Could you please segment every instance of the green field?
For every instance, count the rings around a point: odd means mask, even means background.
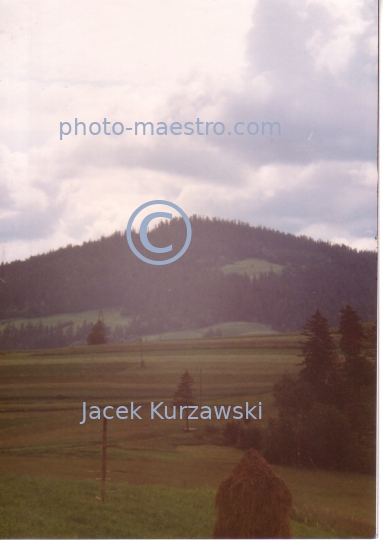
[[[221,269],[225,274],[236,273],[243,275],[247,275],[252,278],[258,278],[262,274],[274,273],[279,274],[281,273],[284,267],[278,264],[255,258],[250,258],[252,259],[248,259],[237,261],[232,264],[228,264],[224,265]]]
[[[161,334],[156,334],[148,336],[144,336],[144,340],[152,341],[155,340],[175,340],[202,339],[211,332],[219,332],[222,337],[229,337],[251,335],[259,334],[276,333],[269,325],[253,322],[228,322],[215,324],[210,326],[193,330],[188,330],[168,332]]]
[[[214,428],[223,428],[225,420],[192,421],[193,432],[185,433],[183,420],[150,420],[149,401],[163,401],[170,404],[181,374],[187,369],[195,379],[196,401],[206,405],[240,405],[246,402],[263,403],[263,418],[250,423],[263,429],[275,411],[272,394],[273,385],[283,373],[297,373],[300,336],[275,334],[217,339],[144,342],[142,352],[146,368],[140,369],[141,356],[140,345],[135,343],[31,352],[0,354],[0,454],[1,497],[0,530],[1,537],[205,538],[211,537],[215,517],[214,496],[216,489],[243,456],[240,449],[222,446]],[[294,536],[298,538],[328,538],[373,537],[375,528],[375,480],[372,476],[280,467],[274,469],[284,479],[293,494],[294,506],[292,521]],[[107,477],[106,503],[100,503],[101,449],[102,421],[89,419],[81,426],[83,401],[89,405],[142,405],[142,420],[112,420],[108,422]]]

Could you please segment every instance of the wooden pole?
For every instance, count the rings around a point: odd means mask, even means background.
[[[106,461],[107,439],[107,420],[104,416],[103,421],[103,426],[102,449],[102,475],[101,496],[101,500],[103,504],[105,501],[105,494],[106,472]]]
[[[140,339],[140,352],[141,360],[140,365],[141,369],[144,369],[145,367],[145,363],[143,357],[143,341],[141,336]]]
[[[200,366],[199,377],[199,387],[200,385],[199,391],[200,389],[199,395],[200,393],[199,399],[200,397],[199,401],[200,409],[202,405],[202,369]]]

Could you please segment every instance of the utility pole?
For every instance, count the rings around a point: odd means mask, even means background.
[[[145,369],[145,363],[143,357],[143,347],[142,343],[143,343],[142,337],[140,337],[140,354],[141,358],[140,365],[141,369]]]
[[[101,488],[101,500],[103,504],[105,501],[105,495],[106,473],[106,461],[107,439],[107,420],[104,416],[103,421],[103,425],[102,448],[102,474],[101,483],[102,481]]]
[[[200,366],[199,375],[199,388],[200,392],[198,393],[200,394],[199,397],[200,398],[199,401],[200,409],[202,406],[202,369]]]

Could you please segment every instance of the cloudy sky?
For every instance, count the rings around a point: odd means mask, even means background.
[[[0,8],[0,223],[1,263],[124,230],[130,214],[141,204],[152,199],[166,199],[179,205],[186,213],[235,219],[284,231],[347,244],[360,249],[375,249],[376,226],[377,3],[373,0],[98,0],[61,1],[57,0],[2,0]],[[225,133],[204,135],[134,135],[134,122],[195,123],[198,117],[202,123],[214,122],[218,133],[224,125]],[[123,135],[90,135],[89,124],[105,120],[124,124]],[[266,131],[262,136],[262,122],[280,122],[281,133]],[[87,135],[74,134],[75,117],[86,124]],[[245,135],[234,135],[233,125],[240,121]],[[64,129],[72,134],[60,138],[60,122],[68,122]],[[261,126],[257,135],[245,133],[249,123],[251,131]]]

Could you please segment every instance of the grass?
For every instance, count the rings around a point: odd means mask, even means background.
[[[243,454],[239,449],[212,446],[189,446],[186,434],[180,432],[178,440],[169,441],[165,434],[162,438],[162,446],[158,431],[155,438],[129,440],[128,436],[124,443],[111,440],[107,460],[107,502],[116,505],[109,520],[115,528],[109,532],[102,529],[101,537],[119,537],[119,503],[113,493],[122,491],[125,502],[122,512],[126,512],[126,501],[140,493],[146,493],[139,503],[134,501],[134,506],[139,508],[139,514],[146,516],[149,522],[155,522],[157,515],[151,487],[158,489],[163,502],[159,514],[165,516],[174,506],[174,500],[183,502],[188,494],[193,493],[194,502],[188,502],[186,506],[178,505],[183,516],[187,521],[189,506],[198,507],[198,520],[206,526],[205,532],[192,532],[191,537],[200,538],[209,537],[208,524],[213,522],[212,512],[206,512],[207,505],[221,481],[226,478]],[[28,454],[28,448],[20,449],[20,455],[3,455],[1,459],[1,469],[15,471],[10,481],[7,474],[0,475],[3,499],[12,502],[3,503],[6,519],[0,518],[0,522],[14,524],[26,521],[21,513],[27,511],[34,519],[28,526],[37,527],[42,508],[50,517],[42,519],[52,527],[44,532],[31,528],[15,533],[6,532],[5,537],[54,537],[58,536],[77,537],[97,537],[99,528],[91,530],[98,523],[90,512],[88,521],[74,531],[61,526],[62,515],[66,519],[73,505],[77,508],[74,515],[89,513],[83,499],[94,502],[100,491],[100,436],[98,441],[84,440],[76,445],[54,445],[55,452],[50,452],[47,445],[37,445],[35,455]],[[293,524],[294,538],[371,538],[374,534],[374,506],[375,484],[374,478],[364,475],[293,469],[285,467],[274,467],[276,473],[284,479],[292,492],[294,501]],[[172,515],[167,522],[168,529],[163,531],[164,537],[189,537],[186,532],[180,532],[177,516]],[[25,487],[18,489],[18,484],[27,482],[27,486],[36,484],[44,486],[38,489],[37,505],[30,502],[33,497]],[[151,538],[149,531],[132,529],[132,537]],[[49,503],[40,499],[44,490],[48,493]],[[85,486],[94,486],[91,497]],[[170,449],[171,442],[183,444]],[[76,489],[79,494],[77,499],[73,500]],[[198,501],[204,497],[204,502],[200,506]],[[162,537],[157,529],[155,537]],[[54,481],[51,485],[48,477]]]
[[[142,350],[147,369],[140,369],[140,347],[136,344],[124,344],[5,354],[0,355],[0,477],[1,487],[0,537],[73,537],[210,538],[214,519],[214,492],[242,457],[242,450],[212,445],[204,433],[205,421],[195,421],[196,433],[184,433],[182,421],[149,420],[148,409],[150,400],[170,402],[180,377],[186,369],[193,375],[198,400],[201,373],[202,405],[240,405],[246,402],[263,403],[263,420],[251,422],[262,429],[275,413],[272,393],[273,385],[284,372],[296,373],[299,369],[298,343],[300,336],[271,334],[206,340],[144,342]],[[373,537],[375,517],[375,479],[371,476],[277,467],[277,471],[292,491],[294,500],[293,529],[295,538]],[[132,401],[143,406],[143,420],[108,421],[107,481],[108,497],[104,506],[96,498],[99,494],[102,422],[89,420],[81,426],[83,400],[90,405],[127,405]],[[213,425],[222,428],[222,421],[213,421]]]
[[[353,473],[342,473],[330,471],[319,471],[303,469],[294,469],[286,467],[274,467],[276,473],[283,478],[293,494],[294,506],[294,518],[299,522],[313,526],[317,524],[325,524],[327,529],[335,537],[373,538],[375,534],[375,508],[376,492],[375,480],[372,476]]]
[[[279,274],[283,271],[284,266],[255,258],[247,259],[234,262],[236,263],[224,265],[221,269],[225,274],[235,273],[243,275],[245,274],[252,278],[258,278],[261,274],[274,273]]]
[[[168,332],[161,334],[154,334],[149,336],[145,336],[145,340],[149,341],[158,340],[180,340],[203,339],[205,335],[212,331],[215,332],[219,331],[222,337],[227,337],[262,334],[275,333],[270,325],[252,322],[244,322],[236,321],[216,324],[199,329]]]
[[[195,538],[211,538],[215,517],[213,490],[183,489],[162,486],[109,484],[106,491],[106,500],[103,505],[100,500],[100,484],[94,481],[59,480],[50,478],[7,475],[0,475],[2,489],[0,493],[0,534],[2,538]],[[331,538],[328,530],[292,520],[293,538]]]
[[[209,538],[214,524],[214,498],[211,492],[195,490],[183,490],[161,486],[129,486],[118,484],[108,486],[105,505],[100,502],[100,487],[98,482],[90,481],[57,480],[51,478],[19,477],[8,475],[1,477],[2,488],[0,495],[0,533],[2,538],[21,538],[25,537],[50,538]]]
[[[245,348],[250,354],[256,350],[258,354],[270,354],[275,351],[281,354],[288,351],[292,354],[299,354],[302,338],[300,334],[278,334],[269,332],[252,335],[244,335],[210,339],[161,340],[143,341],[142,348],[144,356],[148,353],[154,352],[165,357],[170,353],[186,351],[188,355],[195,355],[208,354],[212,351],[216,350],[226,357],[230,350],[237,350],[242,353]],[[119,353],[125,357],[135,355],[140,356],[141,344],[136,342],[130,343],[109,343],[104,345],[86,346],[73,346],[57,349],[48,349],[33,351],[0,351],[0,366],[9,365],[14,366],[22,364],[49,364],[53,361],[68,364],[82,362],[97,361],[97,357],[101,357],[103,363],[108,363],[110,359],[109,353]]]

